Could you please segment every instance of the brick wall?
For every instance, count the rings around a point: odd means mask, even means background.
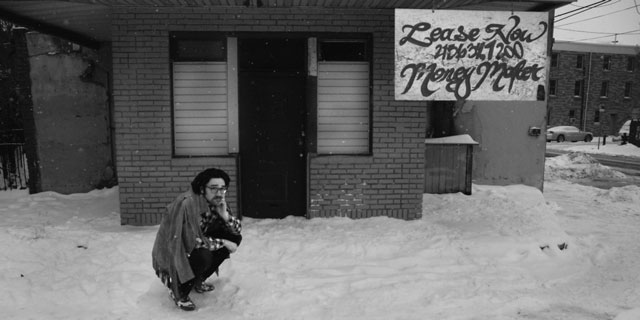
[[[232,157],[181,159],[172,159],[171,112],[169,53],[169,31],[260,32],[283,32],[318,33],[324,32],[369,33],[373,34],[373,154],[369,156],[320,156],[311,158],[309,177],[310,217],[345,216],[356,218],[383,215],[407,219],[418,218],[421,211],[426,103],[395,102],[393,98],[394,58],[393,29],[393,10],[363,10],[243,8],[115,8],[112,19],[114,83],[114,117],[116,129],[116,149],[120,191],[122,224],[158,224],[164,207],[176,194],[185,190],[196,173],[208,167],[220,167],[231,175],[232,181],[237,181],[236,159]],[[232,182],[229,198],[230,206],[235,209],[238,194]]]
[[[624,121],[631,118],[633,108],[640,108],[640,72],[638,63],[640,56],[635,56],[635,67],[633,72],[627,71],[627,59],[630,55],[565,51],[553,51],[558,54],[558,67],[550,68],[550,79],[557,79],[557,95],[549,97],[549,121],[548,126],[565,125],[574,125],[582,129],[586,119],[586,130],[592,132],[597,136],[614,134]],[[583,90],[584,94],[580,97],[574,97],[574,86],[576,80],[583,80]],[[603,81],[609,81],[609,92],[606,98],[600,98],[601,85]],[[607,55],[611,57],[611,67],[609,71],[604,71],[602,67],[603,63],[602,57]],[[600,125],[594,124],[595,110],[602,106],[606,111],[600,115]],[[624,94],[625,82],[632,82],[631,98],[625,98]],[[584,56],[584,69],[576,69],[576,60],[578,55]],[[577,120],[573,123],[569,119],[569,109],[575,109],[575,116]],[[611,114],[616,115],[617,123],[612,123]],[[586,114],[582,115],[585,104],[587,108]],[[589,76],[589,66],[591,71]]]

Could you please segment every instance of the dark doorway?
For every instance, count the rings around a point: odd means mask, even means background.
[[[241,198],[242,214],[249,217],[260,218],[281,218],[291,215],[306,215],[306,175],[305,124],[306,118],[305,95],[306,41],[302,39],[261,39],[247,38],[238,40],[240,146]]]

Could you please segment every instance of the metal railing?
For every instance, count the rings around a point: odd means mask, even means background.
[[[23,148],[25,144],[19,143],[0,143],[0,190],[9,190],[26,189],[28,186],[28,181],[29,177],[27,163],[27,158]]]

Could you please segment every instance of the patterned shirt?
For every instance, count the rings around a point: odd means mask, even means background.
[[[219,226],[223,226],[227,232],[240,235],[242,228],[240,220],[235,217],[227,210],[229,214],[229,220],[225,221],[216,213],[215,209],[210,207],[206,212],[201,213],[200,227],[203,232],[203,234],[208,235],[213,228]],[[207,236],[206,240],[198,238],[196,239],[197,243],[196,248],[205,248],[212,251],[218,250],[224,247],[223,239]]]

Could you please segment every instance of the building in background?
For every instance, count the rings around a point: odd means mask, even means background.
[[[636,46],[626,46],[565,42],[554,42],[550,66],[548,111],[547,118],[549,127],[561,125],[572,125],[593,133],[597,136],[611,136],[616,134],[625,121],[640,117],[640,48]]]
[[[98,51],[84,47],[54,36],[8,25],[4,30],[0,78],[0,90],[2,97],[0,110],[0,190],[27,189],[32,193],[52,191],[68,194],[91,191],[98,188],[114,186],[116,181],[112,149],[108,68],[101,67],[105,62],[109,64],[110,58],[101,57]]]

